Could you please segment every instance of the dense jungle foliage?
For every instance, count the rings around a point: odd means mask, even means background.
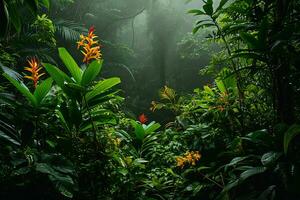
[[[300,0],[78,0],[0,0],[0,200],[24,199],[39,200],[73,199],[78,200],[211,200],[300,200]]]

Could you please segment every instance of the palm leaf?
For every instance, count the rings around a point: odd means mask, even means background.
[[[56,36],[66,41],[77,41],[79,38],[80,34],[83,34],[88,32],[88,30],[80,24],[72,21],[71,20],[59,19],[57,20],[53,20],[56,30]]]

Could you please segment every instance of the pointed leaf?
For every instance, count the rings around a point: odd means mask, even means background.
[[[69,82],[69,83],[73,82],[69,76],[67,75],[62,71],[56,67],[48,63],[43,63],[44,66],[46,70],[59,87],[61,87],[67,94],[68,92],[68,91],[65,85],[65,82]]]
[[[59,51],[59,55],[61,59],[70,73],[77,83],[80,83],[81,81],[82,76],[82,72],[81,70],[73,58],[68,52],[65,48],[59,48],[58,51]]]
[[[206,15],[206,13],[198,9],[191,9],[193,10],[189,10],[188,13],[196,15]]]
[[[88,65],[87,69],[84,72],[82,77],[81,84],[83,86],[85,86],[91,83],[91,81],[93,81],[97,76],[99,74],[102,67],[103,60],[97,61],[99,60],[96,60],[94,61]]]
[[[21,92],[23,96],[27,98],[27,99],[33,106],[37,106],[37,101],[33,94],[32,94],[23,82],[20,82],[17,80],[8,75],[9,74],[4,73],[3,76],[9,80],[16,88],[19,92]]]
[[[149,134],[155,131],[161,127],[162,126],[158,123],[152,122],[145,128],[145,133],[148,134]]]
[[[38,104],[40,104],[45,97],[49,92],[52,86],[53,81],[52,78],[49,78],[45,80],[40,84],[38,85],[34,92],[34,95],[36,99]]]
[[[207,0],[207,1],[203,7],[203,9],[207,15],[211,16],[213,13],[213,1],[211,0]]]
[[[95,86],[91,91],[86,94],[86,97],[87,101],[91,100],[91,99],[100,94],[106,91],[116,85],[120,83],[121,82],[120,78],[115,77],[113,78],[106,79],[102,81],[101,81],[97,84]]]
[[[285,132],[284,137],[284,145],[283,143],[284,149],[284,153],[287,154],[289,145],[293,138],[297,136],[299,133],[300,135],[300,125],[296,124],[293,125]]]

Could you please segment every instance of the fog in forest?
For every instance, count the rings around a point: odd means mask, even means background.
[[[69,10],[76,11],[71,13],[59,13],[65,15],[69,15],[74,21],[79,21],[87,27],[94,25],[101,41],[104,61],[104,75],[109,76],[120,76],[122,80],[122,88],[125,92],[128,106],[133,110],[140,112],[145,112],[149,111],[150,102],[156,98],[159,89],[166,85],[177,90],[179,93],[183,91],[188,92],[196,87],[200,87],[207,82],[207,78],[199,76],[199,70],[208,64],[210,55],[211,48],[205,39],[207,35],[204,31],[194,35],[191,33],[195,24],[196,18],[187,13],[189,9],[200,7],[201,2],[197,1],[187,3],[185,0],[129,0],[123,1],[117,0],[95,1],[83,1],[74,8]]]

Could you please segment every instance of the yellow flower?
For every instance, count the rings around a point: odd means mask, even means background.
[[[177,166],[181,168],[182,168],[186,165],[190,165],[195,166],[197,161],[199,161],[201,158],[201,153],[200,155],[199,151],[190,151],[192,152],[187,152],[183,155],[185,156],[180,156],[176,157]]]
[[[179,157],[176,158],[177,164],[177,166],[183,168],[185,163],[185,159],[184,158],[179,156]]]
[[[29,72],[32,74],[24,76],[24,78],[26,78],[32,80],[34,85],[34,88],[36,88],[40,77],[44,75],[46,73],[43,73],[39,74],[39,72],[42,68],[41,66],[40,68],[38,62],[36,58],[30,58],[32,59],[28,60],[28,63],[30,67],[25,67],[24,70]]]

